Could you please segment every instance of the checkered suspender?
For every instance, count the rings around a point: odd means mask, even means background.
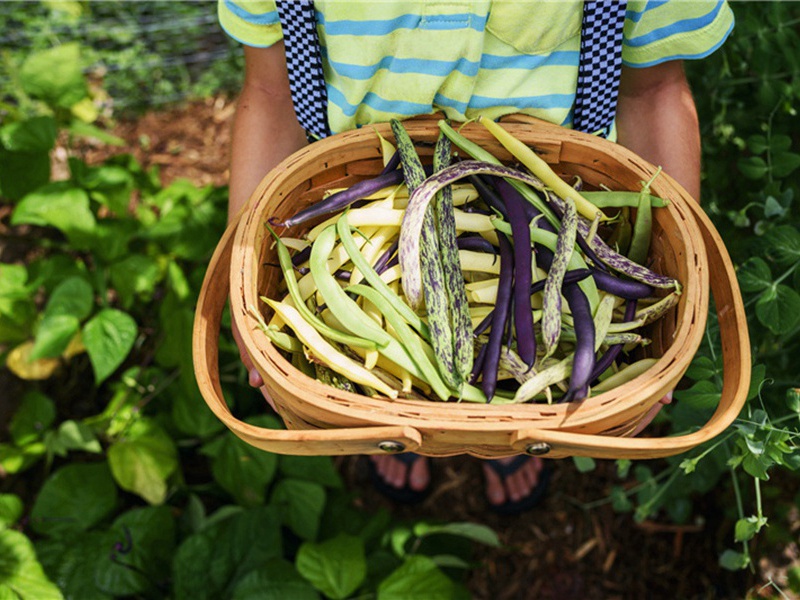
[[[573,123],[573,128],[582,131],[607,135],[615,117],[621,67],[622,39],[626,5],[626,0],[584,0],[579,69]],[[322,66],[313,0],[275,0],[283,30],[292,99],[299,122],[311,136],[322,138],[330,134],[327,118],[327,94]]]
[[[320,138],[325,137],[330,134],[327,118],[327,93],[321,59],[319,41],[316,28],[316,16],[313,0],[276,0],[276,5],[283,31],[286,57],[292,100],[299,122],[310,136]]]
[[[573,120],[573,128],[588,133],[600,132],[602,136],[607,136],[615,117],[622,61],[621,57],[624,20],[627,2],[616,0],[585,0],[582,27],[578,82]]]

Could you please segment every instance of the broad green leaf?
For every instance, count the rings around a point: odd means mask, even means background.
[[[113,600],[112,596],[99,590],[95,583],[95,569],[98,562],[105,560],[113,549],[116,543],[112,532],[105,530],[79,533],[62,540],[44,540],[37,542],[36,547],[38,557],[47,574],[57,583],[66,600]]]
[[[69,124],[68,129],[73,135],[80,137],[96,139],[104,144],[112,146],[124,146],[125,140],[106,131],[96,126],[81,120],[74,120]]]
[[[53,424],[56,416],[56,410],[54,402],[43,393],[32,390],[25,394],[9,425],[9,432],[15,444],[20,447],[40,439],[45,431]]]
[[[28,443],[22,447],[10,444],[4,444],[0,443],[0,469],[8,474],[13,474],[21,472],[36,464],[46,452],[46,446],[42,443],[37,442],[33,443]]]
[[[142,296],[145,300],[149,300],[156,286],[162,277],[160,266],[156,260],[143,254],[132,254],[111,265],[110,274],[112,284],[118,293],[123,307],[128,308],[132,305],[136,296]]]
[[[12,225],[27,224],[42,226],[52,226],[61,231],[72,240],[81,240],[94,229],[96,223],[94,215],[90,209],[89,197],[84,190],[72,186],[67,182],[54,182],[41,187],[26,195],[16,207],[12,215],[11,221]]]
[[[759,292],[767,288],[772,285],[772,274],[769,265],[761,257],[752,257],[739,266],[737,270],[737,277],[743,292]]]
[[[102,447],[91,427],[82,422],[73,420],[66,420],[59,425],[58,429],[54,434],[48,446],[51,451],[62,456],[71,451],[80,451],[92,453],[102,453]]]
[[[33,347],[30,356],[30,360],[36,360],[44,358],[56,358],[63,354],[71,341],[80,330],[80,321],[74,316],[65,314],[57,315],[45,315],[37,329]]]
[[[0,128],[0,144],[8,150],[15,152],[48,152],[53,149],[57,134],[57,128],[54,118],[47,116],[41,116],[21,121],[13,122]]]
[[[419,555],[413,555],[406,558],[405,562],[380,584],[378,590],[377,600],[409,600],[413,598],[424,598],[428,600],[451,600],[454,592],[454,583],[440,571],[433,560],[425,556]]]
[[[719,401],[720,395],[720,391],[717,385],[710,381],[698,381],[687,390],[676,391],[675,396],[679,399],[681,403],[689,405],[693,408],[699,410],[715,408]]]
[[[744,456],[742,463],[742,466],[747,473],[754,477],[764,481],[769,480],[768,470],[775,462],[765,454],[757,454],[749,453]]]
[[[742,174],[749,179],[757,180],[766,176],[769,170],[769,167],[763,158],[756,156],[750,156],[752,157],[743,158],[738,161],[737,165]]]
[[[50,153],[45,151],[35,152],[12,152],[0,147],[0,196],[16,202],[22,198],[50,181],[51,167]]]
[[[282,537],[280,520],[276,508],[263,506],[245,510],[226,505],[210,517],[201,531],[188,537],[179,547],[172,562],[174,597],[179,598],[207,599],[214,600],[225,596],[223,590],[229,590],[248,573],[264,565],[271,560],[282,557]]]
[[[800,259],[800,231],[794,227],[786,225],[773,228],[770,232],[766,239],[770,254],[781,264],[791,265]]]
[[[792,144],[792,140],[789,135],[773,133],[770,137],[770,149],[773,154],[773,157],[778,154],[788,151]]]
[[[168,489],[167,480],[178,468],[177,450],[173,439],[162,429],[150,421],[140,420],[127,432],[125,437],[115,442],[108,448],[107,455],[110,468],[115,480],[122,489],[137,494],[151,504],[162,504],[166,498]]]
[[[165,392],[172,398],[171,413],[172,420],[179,431],[183,434],[203,439],[207,439],[211,436],[224,430],[225,426],[213,413],[203,399],[198,388],[191,393],[187,393],[180,385],[180,382],[173,382]]]
[[[271,496],[270,504],[280,507],[284,523],[303,540],[316,540],[321,517],[324,509],[326,496],[325,490],[320,484],[291,478],[286,478],[280,480],[276,483]]]
[[[1,529],[0,534],[0,597],[16,600],[62,600],[63,596],[57,587],[48,579],[36,557],[35,551],[31,542],[23,533],[10,529]]]
[[[277,455],[262,451],[244,442],[231,433],[227,432],[215,443],[204,447],[203,452],[212,457],[212,472],[216,481],[243,506],[253,506],[263,504],[266,494],[266,487],[273,479],[277,469]],[[268,418],[251,418],[245,420],[252,425],[275,428],[275,421]]]
[[[105,556],[95,564],[95,582],[101,590],[116,597],[133,596],[141,596],[149,592],[153,593],[154,586],[162,586],[167,583],[170,571],[170,564],[176,547],[176,530],[174,520],[169,506],[137,508],[127,511],[117,518],[111,528],[113,544]]]
[[[794,387],[788,389],[786,393],[786,404],[789,409],[794,412],[800,413],[800,388]]]
[[[80,43],[67,43],[48,49],[39,51],[28,55],[19,72],[19,81],[26,93],[32,96],[43,100],[53,106],[69,108],[87,95],[87,86],[82,70]]]
[[[766,218],[780,217],[786,214],[787,210],[774,196],[770,196],[765,200],[764,209],[764,214]]]
[[[71,463],[60,468],[45,482],[35,500],[31,514],[31,526],[36,532],[47,536],[56,537],[64,536],[88,529],[102,520],[117,506],[117,490],[108,467],[106,463]]]
[[[361,538],[342,534],[321,543],[306,542],[301,545],[297,555],[296,566],[299,573],[324,595],[334,600],[343,600],[357,590],[366,577],[366,562],[364,546]]]
[[[116,216],[125,216],[129,210],[134,183],[133,175],[124,166],[104,164],[100,166],[88,169],[82,180],[83,184],[90,193],[91,198],[110,209]]]
[[[22,516],[24,511],[24,507],[22,499],[17,495],[9,493],[4,493],[0,495],[0,530],[5,526],[11,526],[18,522]]]
[[[343,487],[342,479],[331,458],[326,456],[304,456],[282,455],[279,458],[279,467],[281,472],[290,477],[314,482],[332,488],[339,489]]]
[[[319,600],[320,596],[314,588],[298,574],[293,564],[283,559],[270,559],[265,565],[246,574],[233,589],[232,600]]]
[[[70,315],[81,321],[85,319],[91,314],[94,304],[94,294],[91,284],[84,278],[80,276],[71,276],[59,283],[52,293],[46,305],[45,316],[51,316]]]
[[[800,320],[800,294],[785,285],[781,284],[772,287],[763,293],[756,304],[755,311],[759,321],[777,335],[791,331]]]
[[[134,344],[138,331],[138,327],[135,320],[128,314],[116,309],[104,309],[87,322],[82,331],[83,342],[86,347],[94,372],[96,385],[100,384],[114,372],[122,363],[128,355]]]
[[[769,149],[769,144],[767,140],[766,136],[758,134],[752,135],[747,138],[747,146],[750,151],[754,154],[761,154],[765,152]]]
[[[796,169],[800,166],[800,154],[788,152],[781,152],[773,154],[771,162],[773,176],[779,178],[784,178],[791,174]]]
[[[691,362],[686,372],[686,377],[695,381],[698,381],[710,379],[716,375],[718,370],[713,360],[706,356],[698,355]]]

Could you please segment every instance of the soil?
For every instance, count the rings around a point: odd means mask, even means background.
[[[364,508],[389,507],[398,517],[485,523],[498,533],[503,546],[499,549],[479,548],[466,582],[473,598],[490,600],[565,599],[731,599],[775,596],[775,589],[768,581],[786,577],[780,566],[787,556],[765,557],[755,573],[749,571],[729,572],[718,566],[719,554],[726,548],[733,548],[733,521],[721,508],[734,506],[735,499],[708,493],[695,504],[695,521],[678,526],[663,514],[638,524],[631,513],[617,513],[607,500],[612,486],[621,484],[614,461],[598,461],[595,471],[581,474],[570,459],[556,461],[548,495],[538,507],[517,517],[501,517],[487,509],[479,461],[464,456],[436,460],[434,473],[435,489],[425,502],[415,507],[393,505],[370,486],[362,460],[350,457],[337,460],[343,475]],[[231,122],[236,103],[227,98],[215,98],[144,115],[135,120],[116,123],[112,131],[126,141],[119,149],[85,142],[78,151],[90,163],[99,162],[110,153],[131,152],[145,168],[157,166],[165,184],[182,177],[200,184],[223,185],[227,183]],[[664,465],[652,463],[654,471]]]

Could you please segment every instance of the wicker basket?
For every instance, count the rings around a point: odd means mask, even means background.
[[[648,372],[614,389],[580,402],[566,404],[480,405],[466,403],[372,398],[333,389],[297,371],[259,331],[251,310],[265,308],[258,296],[267,295],[278,284],[279,270],[261,266],[276,261],[264,223],[269,217],[286,217],[320,198],[326,188],[344,186],[376,173],[382,168],[379,140],[372,126],[321,140],[287,158],[263,180],[238,221],[225,233],[209,266],[197,308],[194,335],[195,370],[200,389],[210,408],[237,436],[257,447],[278,453],[310,455],[367,454],[410,450],[428,456],[468,454],[489,459],[526,452],[554,458],[577,455],[599,458],[648,458],[677,454],[719,434],[739,414],[750,383],[750,355],[746,321],[733,267],[718,233],[697,203],[667,175],[657,177],[652,192],[671,201],[666,208],[655,210],[651,256],[654,270],[678,279],[684,286],[679,305],[648,333],[653,340],[647,353],[660,359]],[[714,294],[724,353],[724,388],[716,411],[706,426],[689,435],[664,438],[628,437],[650,408],[679,382],[704,336],[710,289]],[[654,173],[654,167],[615,143],[527,118],[514,116],[503,123],[517,137],[532,146],[564,177],[580,176],[587,186],[635,190]],[[234,417],[223,398],[219,384],[217,342],[221,314],[230,293],[231,311],[247,349],[288,428],[278,431],[250,426]],[[501,161],[512,158],[480,124],[468,124],[461,133],[492,151]],[[434,119],[409,120],[405,125],[414,141],[434,143],[439,131]],[[387,138],[393,137],[387,124],[376,127]],[[427,144],[422,144],[419,153],[430,152]]]

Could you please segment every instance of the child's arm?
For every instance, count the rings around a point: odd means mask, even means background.
[[[245,77],[242,92],[239,98],[233,128],[228,217],[232,218],[246,202],[263,177],[284,158],[307,144],[305,133],[298,123],[292,104],[283,46],[281,42],[267,48],[257,48],[245,46]]]
[[[617,122],[618,142],[655,165],[660,166],[696,199],[700,197],[700,138],[698,120],[695,104],[683,68],[682,61],[672,61],[646,68],[623,68],[618,103]]]

